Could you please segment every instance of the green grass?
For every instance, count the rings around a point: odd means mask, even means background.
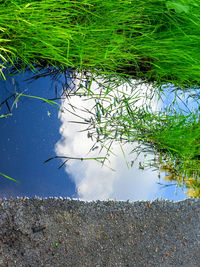
[[[154,151],[171,161],[183,176],[199,177],[199,126],[196,113],[192,113],[187,116],[169,111],[157,113],[152,113],[147,104],[141,109],[136,108],[135,104],[140,97],[140,92],[136,92],[131,80],[135,78],[153,85],[154,89],[148,95],[149,100],[156,92],[162,97],[162,86],[170,83],[174,85],[176,90],[186,91],[193,87],[196,91],[196,97],[198,97],[198,89],[194,87],[200,85],[200,0],[179,0],[175,1],[153,0],[137,0],[131,1],[115,0],[95,0],[89,1],[85,0],[71,1],[64,0],[28,1],[16,0],[12,1],[8,0],[1,4],[0,15],[0,55],[1,59],[0,72],[2,79],[7,78],[4,74],[5,68],[11,68],[18,71],[24,71],[27,67],[36,73],[38,68],[45,69],[54,74],[58,73],[63,74],[67,68],[71,68],[75,71],[92,73],[92,77],[89,87],[85,88],[84,94],[94,98],[96,102],[95,130],[97,141],[110,152],[112,143],[117,140],[122,143],[137,141],[145,146],[146,151]],[[104,76],[104,84],[99,85],[103,88],[100,95],[91,91],[92,79],[96,76]],[[130,83],[133,89],[131,95],[120,96],[117,87],[126,82]],[[112,101],[109,107],[105,106],[106,101]],[[142,151],[140,144],[134,151]]]
[[[173,104],[164,111],[153,111],[150,107],[156,92],[147,87],[146,92],[139,89],[136,82],[131,84],[131,91],[125,91],[116,87],[126,82],[120,78],[115,80],[115,87],[112,87],[112,91],[107,89],[113,85],[113,81],[109,81],[107,75],[98,85],[97,91],[92,91],[90,97],[95,100],[95,110],[90,111],[86,109],[84,119],[82,121],[78,115],[78,122],[86,124],[86,130],[90,128],[90,134],[96,142],[92,147],[99,147],[100,151],[106,151],[106,159],[110,159],[108,155],[112,153],[112,144],[118,141],[121,146],[123,152],[123,145],[127,143],[133,144],[132,154],[134,151],[138,156],[141,152],[148,153],[155,153],[155,158],[151,161],[145,162],[140,166],[147,168],[152,167],[159,171],[164,171],[169,173],[172,180],[177,182],[181,186],[187,185],[190,188],[197,190],[189,194],[192,196],[200,197],[198,190],[199,190],[200,166],[199,162],[200,156],[200,127],[198,110],[194,111],[188,111],[186,115],[180,108],[175,111]],[[83,79],[77,94],[81,96],[85,95],[89,91],[83,86],[85,78]],[[188,90],[189,96],[194,98],[198,96]],[[78,107],[75,107],[73,114],[78,114]],[[98,81],[96,75],[89,80]],[[158,99],[162,98],[161,92]],[[143,103],[141,107],[141,99],[143,99]],[[131,165],[135,162],[133,158]],[[177,102],[175,97],[173,102]],[[139,142],[137,146],[135,142]]]
[[[16,107],[17,107],[17,103],[18,103],[20,97],[26,97],[35,99],[39,100],[43,100],[42,101],[47,103],[53,106],[57,109],[62,112],[63,111],[59,109],[59,104],[57,102],[50,100],[40,97],[36,96],[28,95],[23,94],[23,92],[21,93],[16,92],[13,96],[14,96],[14,103],[13,101],[11,108],[9,105],[7,100],[6,102],[8,103],[6,103],[9,108],[9,113],[0,115],[0,118],[6,118],[13,115],[12,112],[15,106]],[[0,106],[0,108],[2,104],[1,102]],[[5,102],[4,100],[3,103]]]
[[[95,117],[92,112],[87,115],[92,116],[92,119],[84,119],[90,126],[95,125],[93,134],[96,136],[96,140],[101,141],[103,144],[118,141],[125,143],[132,143],[136,141],[145,144],[145,151],[152,152],[156,150],[160,153],[165,153],[180,159],[197,159],[200,155],[200,149],[199,145],[200,135],[200,126],[198,118],[198,113],[193,112],[186,116],[186,115],[168,110],[164,111],[152,112],[147,101],[142,107],[138,107],[137,103],[141,100],[142,96],[138,94],[137,90],[127,95],[124,93],[120,96],[116,94],[109,99],[109,105],[106,103],[109,96],[109,93],[106,99],[103,97],[96,98],[95,113]],[[101,93],[105,97],[105,91]]]
[[[200,83],[200,57],[199,52],[200,36],[200,1],[177,1],[177,5],[172,1],[137,0],[131,1],[110,0],[104,1],[100,0],[86,1],[53,0],[41,1],[14,1],[5,1],[0,10],[0,27],[4,31],[0,31],[1,49],[1,56],[5,67],[20,62],[20,69],[29,66],[34,70],[34,64],[49,66],[66,66],[81,70],[86,69],[91,71],[98,70],[105,74],[112,72],[114,77],[117,73],[143,79],[155,83],[158,88],[160,84],[172,83],[179,87],[193,86]]]
[[[2,173],[0,173],[0,175],[7,179],[8,179],[15,182],[19,183],[19,181],[12,178],[7,175],[6,175]]]

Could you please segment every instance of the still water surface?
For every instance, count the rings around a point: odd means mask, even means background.
[[[108,168],[103,167],[94,161],[81,162],[79,161],[70,161],[66,167],[58,169],[62,161],[58,159],[53,160],[45,164],[44,161],[51,157],[58,155],[79,156],[85,156],[89,157],[88,150],[91,144],[85,134],[77,133],[81,126],[77,124],[70,124],[71,116],[69,113],[62,114],[54,107],[40,100],[26,97],[20,97],[19,101],[14,105],[12,112],[12,116],[0,119],[0,172],[20,181],[20,184],[1,177],[0,182],[0,197],[21,197],[25,196],[32,197],[36,196],[41,197],[58,196],[84,199],[85,200],[109,199],[122,200],[152,200],[156,198],[161,198],[178,200],[185,199],[186,195],[179,188],[175,196],[176,187],[167,183],[164,179],[158,180],[158,173],[152,170],[139,170],[138,165],[128,170],[121,151],[116,146],[117,157],[111,158],[111,164],[115,171],[115,173]],[[23,92],[24,94],[37,96],[49,99],[55,97],[55,94],[61,93],[61,88],[59,84],[52,83],[50,78],[41,78],[31,83],[24,81],[32,75],[28,71],[25,75],[21,74],[14,76],[14,78],[8,77],[6,81],[0,81],[0,102],[11,96],[15,92]],[[0,115],[8,113],[13,103],[14,99],[10,98],[7,103],[5,103],[1,106]],[[80,99],[72,98],[71,103],[81,105]],[[158,182],[169,185],[168,187],[164,187],[158,184]],[[170,97],[168,96],[165,103],[170,102]],[[125,148],[128,153],[129,147]],[[63,101],[61,105],[66,105]],[[136,164],[143,158],[141,157]],[[55,85],[57,89],[55,93]]]

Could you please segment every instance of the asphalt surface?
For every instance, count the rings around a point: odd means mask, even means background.
[[[58,267],[73,266],[77,267],[86,266],[96,267],[113,266],[190,266],[200,266],[200,200],[188,199],[178,202],[174,202],[162,200],[158,200],[151,202],[132,202],[109,201],[85,202],[76,200],[48,198],[49,199],[20,199],[8,200],[0,199],[0,266],[10,267],[33,266],[41,266]]]

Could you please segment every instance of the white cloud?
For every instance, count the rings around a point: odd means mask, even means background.
[[[85,200],[105,200],[109,199],[122,200],[152,200],[158,189],[157,181],[158,181],[156,172],[152,172],[152,170],[140,170],[138,167],[139,162],[143,160],[144,156],[144,153],[141,154],[132,168],[128,169],[126,163],[119,145],[115,144],[112,148],[112,151],[118,156],[110,155],[110,163],[107,168],[94,160],[81,161],[75,160],[71,160],[65,165],[66,171],[71,173],[76,186],[79,198]],[[55,149],[57,156],[84,157],[91,157],[104,156],[103,154],[99,155],[97,149],[88,153],[94,143],[87,136],[87,132],[77,132],[86,128],[86,125],[71,123],[68,121],[81,121],[72,114],[66,111],[67,112],[59,112],[59,118],[62,124],[60,129],[60,133],[62,137],[56,145]],[[85,101],[87,98],[77,96],[73,96],[70,100],[62,100],[61,110],[65,108],[73,111],[69,104],[69,103],[75,107],[91,109],[94,105],[93,100]],[[124,146],[123,148],[126,153],[128,161],[135,158],[135,154],[128,155],[132,149],[134,144]],[[152,110],[156,110],[160,107],[156,103],[156,99],[151,101]],[[126,93],[130,93],[130,87],[121,86],[121,90],[127,90]],[[97,87],[97,83],[93,82],[91,90],[95,91]],[[137,106],[143,105],[145,98],[144,98],[137,102]],[[145,92],[145,89],[144,85],[140,85],[140,92]],[[85,117],[85,113],[76,111],[80,116]],[[115,169],[115,171],[110,170],[108,167]]]

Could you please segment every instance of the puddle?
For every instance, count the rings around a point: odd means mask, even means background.
[[[90,150],[94,142],[88,136],[88,131],[80,132],[86,128],[86,125],[68,122],[77,120],[74,115],[68,112],[60,112],[53,106],[48,104],[41,100],[27,97],[20,97],[18,102],[13,106],[12,113],[13,115],[6,118],[1,118],[0,125],[1,138],[0,143],[1,158],[0,165],[0,172],[1,172],[21,182],[19,184],[2,177],[0,181],[0,197],[20,197],[24,196],[31,197],[36,196],[41,197],[58,196],[75,198],[79,198],[83,200],[106,200],[110,199],[119,200],[152,200],[156,198],[161,198],[177,200],[181,200],[187,197],[180,188],[177,188],[177,194],[175,196],[176,186],[169,183],[163,179],[165,173],[161,174],[161,178],[158,179],[159,172],[152,169],[146,170],[139,169],[140,162],[144,160],[145,152],[141,154],[132,167],[127,168],[127,162],[129,162],[136,156],[130,153],[134,144],[123,146],[126,156],[126,160],[119,145],[115,144],[112,149],[115,155],[111,154],[109,158],[110,162],[106,162],[105,166],[94,160],[69,160],[66,165],[59,169],[58,168],[62,163],[61,159],[54,159],[45,164],[44,161],[52,157],[59,156],[83,158],[104,156],[104,152],[98,155],[98,149]],[[25,77],[21,74],[17,75],[12,78],[7,78],[7,81],[0,81],[1,91],[1,103],[4,99],[9,98],[7,103],[3,103],[0,115],[9,113],[9,109],[15,100],[9,97],[16,92],[48,99],[54,98],[62,92],[61,84],[51,83],[50,78],[41,78],[31,83],[23,81],[29,77],[31,73],[25,73]],[[75,96],[70,98],[71,105],[81,108],[88,108],[93,105],[92,101],[88,102],[83,97]],[[70,109],[69,101],[62,100],[61,105],[61,111],[65,108]],[[154,155],[147,155],[146,160],[152,158]],[[83,117],[86,115],[79,111],[79,115]],[[166,104],[170,99],[166,97]]]

